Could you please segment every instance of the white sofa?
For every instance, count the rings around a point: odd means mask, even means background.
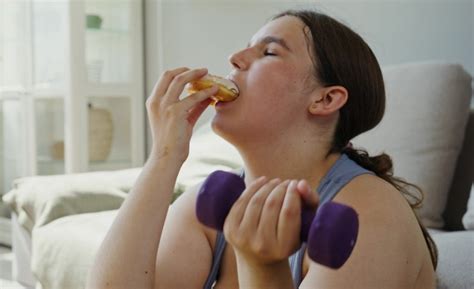
[[[426,191],[425,205],[418,213],[429,228],[439,249],[438,288],[474,288],[474,196],[470,196],[472,204],[467,211],[468,200],[474,177],[474,112],[470,108],[472,93],[471,77],[457,64],[434,62],[424,62],[387,67],[383,69],[387,92],[387,103],[386,116],[378,127],[354,139],[354,145],[367,148],[372,154],[384,151],[392,156],[395,164],[395,174],[419,185]],[[13,272],[17,281],[27,286],[46,289],[83,288],[86,276],[96,251],[122,202],[140,172],[140,168],[127,170],[25,178],[16,180],[13,190],[3,197],[13,210],[13,250],[17,259]],[[241,166],[241,160],[233,147],[213,134],[208,123],[197,129],[192,139],[190,155],[179,175],[175,191],[176,197],[188,187],[203,180],[211,172],[218,169],[231,170]]]

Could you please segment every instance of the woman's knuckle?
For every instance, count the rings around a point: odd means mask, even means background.
[[[253,249],[255,253],[262,257],[264,257],[269,255],[269,249],[267,244],[262,240],[257,240],[253,245]]]
[[[252,196],[251,203],[250,201],[249,206],[254,207],[260,207],[262,206],[264,202],[264,198],[261,196],[254,196],[253,198]]]
[[[174,75],[173,73],[174,72],[170,70],[166,70],[162,75],[163,78],[172,79]]]
[[[278,207],[279,203],[279,201],[274,197],[269,197],[266,201],[265,205],[267,209],[272,209],[272,210]]]
[[[176,108],[173,106],[171,105],[167,107],[164,110],[164,114],[166,118],[173,118],[175,117],[177,112],[176,113]]]
[[[240,196],[233,204],[231,207],[231,209],[235,208],[239,208],[237,207],[241,206],[242,202],[242,196]]]
[[[148,109],[151,108],[152,104],[152,100],[149,98],[148,98],[145,103],[145,107]]]
[[[185,81],[185,76],[184,74],[181,74],[177,75],[174,79],[175,82],[181,83]]]
[[[232,240],[233,244],[237,247],[244,247],[246,242],[244,238],[243,239],[242,234],[239,234],[235,232],[235,229],[234,232],[232,235]]]
[[[295,208],[289,207],[284,207],[282,210],[283,217],[284,216],[288,218],[291,218],[296,216],[297,214],[297,210]]]
[[[147,98],[145,105],[148,111],[152,111],[156,110],[159,106],[159,104],[157,100],[153,98],[149,98],[148,100]]]

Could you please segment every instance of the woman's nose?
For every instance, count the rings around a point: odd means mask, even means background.
[[[246,60],[244,53],[245,50],[241,50],[241,51],[231,54],[228,59],[234,69],[242,70],[246,70],[248,67],[248,60]]]

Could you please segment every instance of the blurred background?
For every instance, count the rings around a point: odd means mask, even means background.
[[[25,176],[59,174],[140,167],[146,158],[150,143],[144,103],[155,82],[163,71],[181,66],[207,67],[212,74],[225,75],[230,71],[228,55],[246,46],[253,34],[275,14],[288,8],[305,8],[316,9],[338,19],[359,33],[372,48],[382,67],[404,63],[437,60],[460,63],[470,75],[474,75],[474,0],[407,0],[389,1],[385,0],[307,1],[179,0],[169,1],[135,0],[0,0],[0,196],[12,188],[14,179]],[[0,240],[8,234],[8,222],[0,222]],[[0,215],[7,219],[9,214],[0,201]],[[208,109],[199,124],[212,116],[212,109]]]

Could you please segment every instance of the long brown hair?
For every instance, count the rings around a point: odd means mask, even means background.
[[[364,40],[350,28],[336,20],[324,14],[309,10],[287,10],[273,17],[275,19],[285,16],[293,16],[299,18],[308,28],[303,31],[309,40],[308,29],[311,34],[312,41],[307,42],[313,62],[314,79],[319,83],[325,86],[339,85],[345,87],[349,94],[347,102],[340,110],[340,114],[331,148],[328,152],[328,155],[335,152],[344,153],[354,161],[363,167],[373,172],[379,177],[390,183],[406,197],[416,217],[430,252],[433,265],[436,270],[438,257],[437,247],[426,229],[421,222],[415,211],[421,204],[423,200],[423,192],[419,187],[393,175],[393,164],[391,158],[385,153],[375,156],[370,156],[364,149],[356,149],[349,145],[350,140],[358,135],[375,127],[382,119],[385,109],[385,90],[383,76],[378,62],[373,52]]]

